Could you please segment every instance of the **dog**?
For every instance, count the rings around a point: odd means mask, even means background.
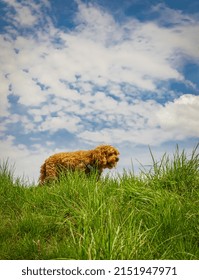
[[[119,160],[119,151],[114,147],[110,145],[101,145],[92,150],[82,150],[71,152],[63,152],[55,154],[46,159],[44,163],[41,167],[40,170],[39,185],[42,185],[47,182],[55,179],[59,177],[59,173],[67,170],[72,171],[80,170],[89,175],[93,171],[97,171],[98,179],[105,168],[109,168],[110,169],[116,166],[116,165]]]

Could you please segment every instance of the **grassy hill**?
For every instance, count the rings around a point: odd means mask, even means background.
[[[150,171],[143,171],[138,177],[130,172],[125,172],[116,179],[107,177],[96,182],[95,174],[87,179],[83,174],[71,173],[61,177],[59,182],[55,182],[50,185],[41,187],[33,186],[26,187],[19,180],[14,180],[11,168],[5,163],[0,166],[0,215],[1,219],[0,234],[0,259],[121,259],[199,259],[199,157],[196,146],[189,158],[183,150],[180,154],[178,148],[171,159],[165,154],[160,162],[156,162],[152,155],[153,165]]]

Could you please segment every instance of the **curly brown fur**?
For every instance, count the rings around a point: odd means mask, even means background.
[[[52,179],[56,179],[58,177],[60,170],[69,170],[71,171],[80,170],[88,174],[93,170],[97,170],[99,177],[104,169],[107,168],[111,169],[111,168],[115,167],[119,159],[119,151],[112,146],[108,145],[100,145],[94,149],[87,151],[83,150],[72,152],[64,152],[55,154],[46,159],[40,170],[39,184],[43,184],[48,181]]]

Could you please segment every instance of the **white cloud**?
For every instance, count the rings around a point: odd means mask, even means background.
[[[0,93],[1,97],[0,108],[1,116],[7,116],[8,112],[8,108],[9,106],[7,98],[8,93],[9,89],[9,85],[5,76],[6,75],[0,74],[0,82],[1,86]]]
[[[9,10],[7,10],[6,17],[7,15],[6,20],[17,27],[17,28],[21,27],[22,28],[31,28],[35,25],[38,25],[41,21],[42,23],[44,18],[41,12],[41,8],[43,7],[50,8],[49,3],[47,0],[43,0],[39,3],[35,3],[35,1],[31,0],[27,1],[25,0],[19,1],[21,2],[14,0],[1,0],[5,3],[9,5],[9,8],[12,8],[12,12]]]
[[[11,82],[12,86],[12,91],[15,95],[19,96],[19,103],[20,103],[26,106],[32,106],[39,105],[43,102],[45,101],[45,95],[44,93],[34,80],[29,75],[29,74],[23,71],[17,71],[9,75],[9,81]]]
[[[55,117],[47,118],[47,120],[40,125],[39,128],[40,131],[44,131],[46,130],[51,132],[49,133],[53,133],[61,129],[64,129],[72,133],[76,133],[78,130],[78,128],[80,120],[78,117],[74,116],[71,118],[68,116],[64,114],[59,114],[59,116]]]
[[[187,25],[187,23],[192,24],[194,24],[196,19],[197,22],[197,18],[194,14],[188,14],[182,13],[184,12],[179,9],[175,10],[168,7],[163,3],[160,3],[156,5],[151,7],[151,11],[154,12],[158,13],[158,22],[164,25],[164,24],[169,25],[167,24],[178,25]],[[196,10],[195,12],[197,12]]]
[[[37,152],[33,152],[28,149],[25,145],[20,145],[22,144],[16,145],[14,142],[15,138],[12,136],[8,135],[5,139],[6,140],[1,140],[0,144],[1,156],[0,163],[4,162],[4,161],[8,160],[10,167],[12,167],[14,163],[15,168],[14,173],[15,177],[19,177],[24,179],[26,182],[28,179],[30,184],[33,180],[37,183],[39,172],[40,166],[47,155],[45,148],[40,146]]]
[[[199,128],[198,124],[199,116],[199,96],[192,95],[190,94],[186,94],[176,99],[172,102],[169,102],[158,111],[156,113],[157,119],[159,123],[163,129],[170,132],[171,136],[175,133],[179,140],[188,137],[199,137]]]
[[[85,141],[89,143],[109,143],[120,144],[124,142],[128,142],[132,144],[141,145],[149,145],[153,146],[161,144],[166,141],[170,139],[171,135],[169,132],[163,131],[158,128],[150,128],[148,127],[144,128],[144,127],[141,129],[129,129],[127,130],[122,128],[114,129],[115,128],[109,129],[103,129],[99,131],[86,131],[79,134],[79,138],[80,137]]]
[[[197,57],[198,53],[197,47],[199,39],[195,35],[199,29],[199,24],[175,27],[170,29],[161,27],[154,23],[144,23],[134,20],[130,20],[127,22],[119,25],[110,14],[90,4],[86,5],[80,2],[79,5],[79,11],[76,18],[79,24],[75,30],[70,32],[55,29],[49,18],[47,29],[49,36],[40,29],[37,31],[37,38],[28,35],[27,37],[17,36],[16,40],[9,39],[6,43],[2,36],[1,40],[4,44],[4,52],[1,58],[2,65],[5,65],[4,72],[9,73],[9,81],[15,92],[20,98],[19,102],[25,105],[38,105],[44,101],[46,97],[36,82],[36,81],[45,86],[45,91],[47,95],[52,94],[67,98],[78,98],[77,92],[70,90],[61,80],[71,83],[76,82],[76,75],[80,76],[79,81],[83,83],[90,81],[97,86],[103,86],[107,85],[111,82],[118,84],[127,83],[142,90],[156,90],[156,82],[160,80],[176,79],[181,81],[184,79],[182,75],[176,67],[176,57],[182,56],[182,52]],[[60,38],[62,41],[62,47],[58,50],[56,45],[52,44],[52,38]],[[24,3],[17,4],[12,0],[12,6],[15,3],[15,10],[19,10],[19,5],[23,7]],[[29,5],[24,7],[32,12],[32,6]],[[18,53],[13,52],[13,48],[18,49]],[[116,39],[114,34],[119,34]],[[178,49],[179,51],[178,55],[175,54]],[[28,71],[23,72],[24,68]]]

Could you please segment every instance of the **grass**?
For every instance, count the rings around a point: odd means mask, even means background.
[[[152,153],[153,167],[148,171],[143,169],[140,175],[136,176],[131,172],[124,172],[116,178],[105,177],[97,182],[95,174],[89,178],[80,173],[68,173],[67,176],[61,176],[60,181],[42,187],[32,186],[26,187],[20,179],[14,180],[13,169],[7,162],[0,165],[0,214],[1,218],[0,237],[0,259],[89,259],[93,260],[118,259],[185,259],[190,260],[199,258],[199,157],[197,153],[198,145],[188,157],[184,151],[180,152],[178,146],[172,158],[165,154],[160,161],[156,161]]]

